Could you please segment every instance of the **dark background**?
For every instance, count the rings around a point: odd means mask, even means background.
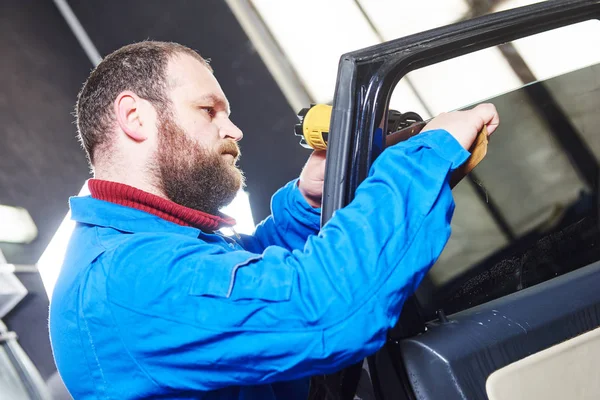
[[[0,245],[8,261],[17,264],[35,264],[68,211],[68,197],[77,194],[85,180],[91,177],[84,155],[78,142],[72,113],[77,93],[93,66],[52,1],[2,0],[0,4],[0,180],[0,204],[26,207],[39,229],[39,237],[29,245]],[[71,0],[70,5],[102,57],[126,44],[147,39],[174,41],[194,48],[209,59],[233,109],[232,119],[244,132],[241,165],[246,174],[250,200],[256,223],[268,215],[270,197],[276,189],[297,176],[309,153],[300,147],[292,132],[296,119],[295,114],[227,5],[223,0],[179,0],[166,2],[161,0],[129,0],[125,2],[114,0]],[[9,329],[16,331],[21,344],[44,378],[48,378],[55,370],[48,338],[47,319],[48,301],[38,273],[18,273],[30,293],[5,319]]]

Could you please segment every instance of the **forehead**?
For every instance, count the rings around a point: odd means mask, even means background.
[[[212,73],[203,63],[191,56],[183,54],[173,57],[169,62],[167,69],[167,81],[174,100],[181,100],[191,102],[205,101],[220,102],[229,110],[229,105],[225,95],[217,80]]]

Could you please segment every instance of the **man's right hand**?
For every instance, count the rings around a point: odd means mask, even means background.
[[[481,104],[470,110],[462,111],[457,111],[441,114],[432,120],[423,128],[423,132],[430,130],[443,129],[449,132],[466,150],[470,149],[477,135],[485,125],[490,136],[495,131],[499,124],[499,116],[495,106],[489,103]]]

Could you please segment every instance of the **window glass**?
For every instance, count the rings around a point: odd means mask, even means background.
[[[443,253],[417,292],[418,299],[429,308],[444,308],[446,312],[458,311],[516,291],[584,266],[599,259],[597,217],[598,160],[600,156],[600,45],[600,21],[592,20],[459,57],[411,72],[406,77],[422,101],[415,107],[424,107],[428,112],[424,118],[455,109],[467,109],[481,102],[493,102],[501,115],[501,126],[491,139],[485,160],[453,190],[456,208],[452,224],[452,235]],[[408,97],[403,99],[400,86],[392,96],[400,112],[413,111]]]
[[[591,144],[600,134],[600,63],[528,86],[542,85],[552,89],[550,97],[532,107],[524,88],[491,99],[502,117],[501,126],[490,140],[487,156],[469,178],[464,179],[453,191],[456,207],[452,225],[452,235],[445,249],[418,292],[418,296],[423,302],[444,309],[449,313],[468,308],[536,284],[600,260],[600,234],[598,227],[597,185],[591,177],[597,177],[598,153],[593,152]],[[571,113],[560,104],[574,104],[589,91],[596,94],[590,101],[596,106],[589,114]],[[543,110],[555,112],[557,106],[565,120],[558,129],[543,118]],[[587,84],[577,86],[582,90],[575,92],[573,86],[563,83],[584,80]],[[590,167],[580,161],[591,154],[595,163]],[[574,111],[582,107],[571,106]]]

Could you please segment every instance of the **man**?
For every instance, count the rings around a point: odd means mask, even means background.
[[[450,233],[449,225],[454,205],[448,182],[449,174],[466,160],[477,132],[486,124],[491,134],[499,122],[493,105],[480,106],[471,111],[445,114],[433,120],[421,135],[385,150],[374,164],[369,177],[359,187],[354,201],[335,215],[319,232],[319,217],[324,171],[324,154],[313,153],[299,177],[273,195],[271,216],[258,226],[254,235],[231,239],[214,232],[234,222],[218,210],[232,200],[244,181],[236,164],[242,132],[229,120],[229,104],[207,62],[192,50],[174,43],[146,42],[125,46],[105,58],[89,77],[78,97],[77,120],[80,137],[96,176],[89,181],[91,196],[70,199],[72,217],[77,223],[54,294],[50,312],[51,339],[58,370],[75,399],[191,398],[214,399],[305,399],[310,375],[329,373],[356,362],[383,346],[387,330],[396,323],[404,300],[410,295],[440,254]]]

